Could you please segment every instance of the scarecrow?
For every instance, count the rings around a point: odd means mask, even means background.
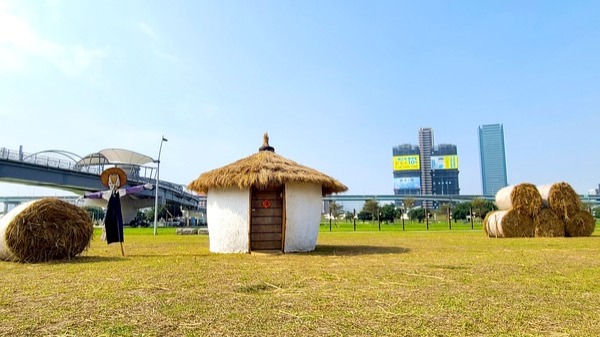
[[[100,177],[102,184],[108,188],[108,190],[99,192],[85,194],[83,198],[94,199],[104,199],[108,201],[104,224],[103,232],[101,238],[102,240],[106,240],[108,244],[120,242],[122,255],[124,256],[123,244],[123,224],[120,199],[126,195],[138,193],[144,190],[149,190],[153,189],[153,184],[148,184],[140,185],[132,187],[122,188],[127,183],[127,175],[121,168],[114,167],[104,170]]]

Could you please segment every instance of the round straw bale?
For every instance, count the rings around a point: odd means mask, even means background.
[[[512,208],[511,195],[513,189],[514,189],[515,185],[511,185],[505,187],[501,189],[496,193],[495,200],[496,206],[497,206],[499,210],[508,210]]]
[[[548,207],[554,211],[555,213],[565,221],[569,219],[582,209],[582,205],[579,196],[569,184],[565,182],[553,183],[548,188],[546,184],[540,188],[540,193],[547,199]]]
[[[534,218],[535,232],[535,237],[561,237],[565,236],[565,224],[552,210],[547,208],[543,208],[538,215]]]
[[[15,260],[22,262],[38,262],[59,259],[69,259],[81,253],[89,246],[93,233],[93,224],[87,212],[76,206],[54,198],[45,198],[16,206],[0,220],[0,259]]]
[[[595,219],[589,211],[580,210],[572,215],[565,223],[565,235],[569,237],[582,237],[591,236],[595,229]]]
[[[495,212],[491,211],[487,213],[483,221],[483,226],[482,226],[484,231],[486,235],[489,235],[488,228],[488,226],[487,225],[490,218],[493,214]]]
[[[485,232],[491,237],[532,237],[534,234],[534,226],[533,219],[525,215],[514,210],[506,210],[502,211],[494,211],[489,214],[484,221]]]
[[[522,184],[508,186],[503,188],[498,191],[495,198],[496,204],[499,210],[514,210],[531,218],[538,214],[542,206],[542,199],[536,186],[529,183],[520,183]]]

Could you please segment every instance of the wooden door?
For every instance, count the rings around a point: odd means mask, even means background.
[[[251,217],[250,234],[251,250],[283,250],[283,200],[284,186],[272,187],[262,190],[252,189],[251,202]]]

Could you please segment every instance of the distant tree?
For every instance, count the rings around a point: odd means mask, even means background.
[[[439,207],[441,217],[446,218],[447,221],[449,210],[451,210],[451,205],[448,203],[444,203]]]
[[[455,222],[458,220],[466,220],[468,215],[470,215],[470,211],[472,207],[471,203],[469,202],[461,202],[463,203],[459,203],[453,208],[452,213],[452,217],[454,218]]]
[[[473,210],[474,216],[483,219],[482,215],[483,211],[484,203],[485,205],[485,200],[480,198],[476,198],[472,200],[471,203]]]
[[[600,207],[596,207],[593,211],[594,217],[596,218],[600,218]]]
[[[482,214],[482,219],[490,212],[494,210],[497,210],[497,208],[494,202],[490,200],[485,200],[481,214]]]
[[[330,201],[329,203],[329,207],[330,213],[336,221],[341,214],[343,214],[343,206],[334,201]]]
[[[476,216],[477,217],[478,217],[482,220],[484,219],[488,212],[492,211],[495,207],[494,203],[492,201],[479,198],[476,198],[471,201],[471,205]]]
[[[381,220],[387,222],[393,222],[395,221],[393,220],[400,216],[398,210],[394,204],[386,204],[380,209],[381,215]]]
[[[83,208],[89,215],[92,220],[103,220],[105,216],[105,212],[102,208],[98,207],[88,206],[84,206]]]
[[[408,214],[410,219],[416,219],[419,221],[417,222],[422,222],[425,218],[425,212],[423,208],[417,208],[415,209],[411,209]]]
[[[179,208],[179,212],[174,211],[177,214],[173,214],[169,208],[165,205],[158,205],[158,213],[157,220],[164,219],[169,219],[173,217],[178,216],[177,213],[181,216],[181,211]],[[144,217],[149,221],[154,221],[154,207],[152,207],[147,209],[144,213]]]
[[[408,214],[410,220],[414,219],[411,216],[411,215],[410,211],[415,204],[415,199],[413,198],[408,197],[403,200],[404,212]]]
[[[354,217],[354,216],[353,212],[347,211],[344,216],[344,220],[348,221],[352,221]]]
[[[368,220],[371,220],[376,219],[379,211],[379,204],[376,200],[373,199],[365,201],[363,208],[361,212],[363,212],[371,214],[371,219]]]
[[[373,215],[371,213],[363,211],[362,211],[357,214],[357,218],[363,222],[367,221],[371,221],[373,219]]]

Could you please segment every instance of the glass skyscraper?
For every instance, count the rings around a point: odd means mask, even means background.
[[[506,163],[504,137],[503,124],[492,124],[490,125],[483,125],[479,127],[479,142],[482,185],[482,191],[484,195],[495,195],[498,190],[508,185]]]

